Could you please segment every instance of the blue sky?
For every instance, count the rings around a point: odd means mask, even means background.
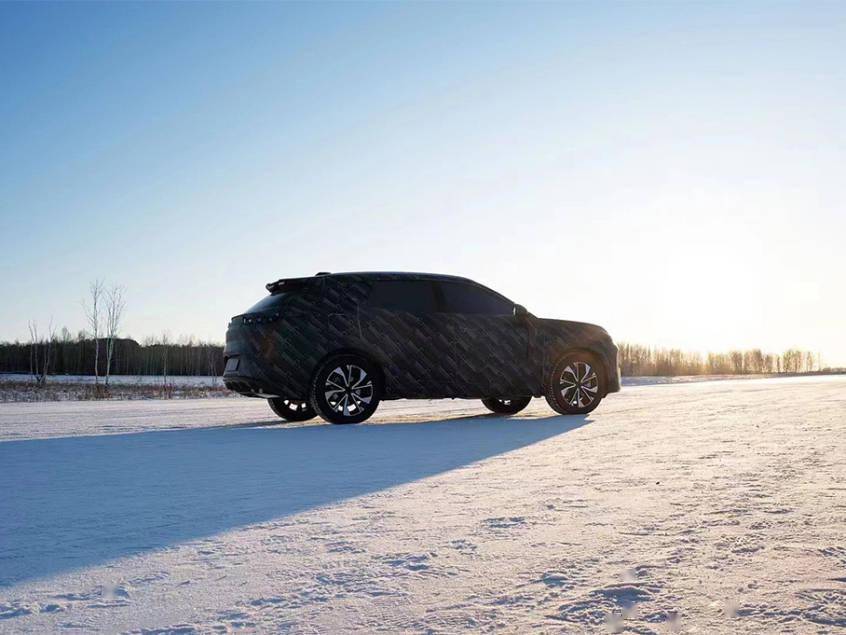
[[[775,351],[794,345],[823,353],[826,362],[846,364],[843,244],[846,233],[846,69],[846,6],[833,3],[307,4],[26,3],[0,5],[0,266],[0,339],[25,338],[27,319],[83,328],[81,298],[94,277],[127,286],[126,334],[139,338],[164,331],[221,340],[229,317],[256,301],[268,280],[329,270],[423,270],[467,275],[500,290],[539,315],[600,322],[618,339],[694,349],[758,346]]]

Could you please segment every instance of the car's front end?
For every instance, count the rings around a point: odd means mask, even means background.
[[[606,387],[606,393],[619,392],[621,388],[621,378],[618,354],[618,348],[614,343],[610,336],[609,337],[606,332],[607,340],[603,345],[604,350],[605,348],[606,363],[608,367],[608,375]]]
[[[619,391],[621,386],[617,347],[606,330],[598,325],[573,321],[549,319],[538,319],[539,327],[545,338],[544,376],[549,372],[557,359],[563,354],[569,351],[580,350],[585,351],[598,358],[604,368],[603,395]]]

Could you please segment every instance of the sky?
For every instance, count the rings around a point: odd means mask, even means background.
[[[838,3],[588,3],[172,3],[0,3],[0,340],[26,339],[28,319],[77,331],[85,326],[81,301],[94,278],[126,287],[127,309],[123,334],[138,339],[163,333],[222,341],[228,319],[261,298],[267,281],[324,271],[405,270],[461,274],[498,290],[540,316],[599,322],[618,340],[697,350],[759,347],[772,352],[795,346],[822,354],[824,363],[846,365],[846,267],[843,253],[846,236],[846,4]]]

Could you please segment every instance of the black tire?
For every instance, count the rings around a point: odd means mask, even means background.
[[[328,359],[321,364],[314,377],[311,388],[310,403],[320,417],[333,424],[349,424],[363,422],[375,412],[381,399],[382,389],[381,376],[374,364],[365,358],[355,354],[343,354]]]
[[[520,397],[511,399],[491,398],[482,399],[482,403],[490,410],[495,413],[502,414],[515,414],[524,409],[531,402],[531,397]]]
[[[557,361],[545,382],[545,397],[551,408],[560,414],[566,415],[591,413],[599,404],[605,393],[605,369],[595,356],[585,352],[572,352],[564,355]]]
[[[283,420],[291,422],[304,421],[314,418],[317,414],[309,402],[285,399],[281,398],[269,398],[268,403],[272,411]]]

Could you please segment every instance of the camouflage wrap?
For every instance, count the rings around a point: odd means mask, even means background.
[[[259,323],[248,323],[249,316],[235,316],[228,327],[224,358],[238,358],[238,369],[227,369],[224,378],[227,386],[243,394],[305,399],[312,378],[320,362],[334,353],[353,352],[367,356],[378,365],[384,376],[384,399],[409,398],[467,398],[541,396],[545,379],[557,359],[565,352],[578,349],[591,351],[607,367],[606,392],[619,390],[616,349],[604,329],[588,324],[526,317],[523,321],[511,316],[436,313],[416,314],[373,307],[366,302],[373,280],[417,280],[477,283],[461,278],[423,274],[375,273],[371,274],[337,274],[314,278],[305,292],[292,294],[278,310],[278,317],[272,312]]]

